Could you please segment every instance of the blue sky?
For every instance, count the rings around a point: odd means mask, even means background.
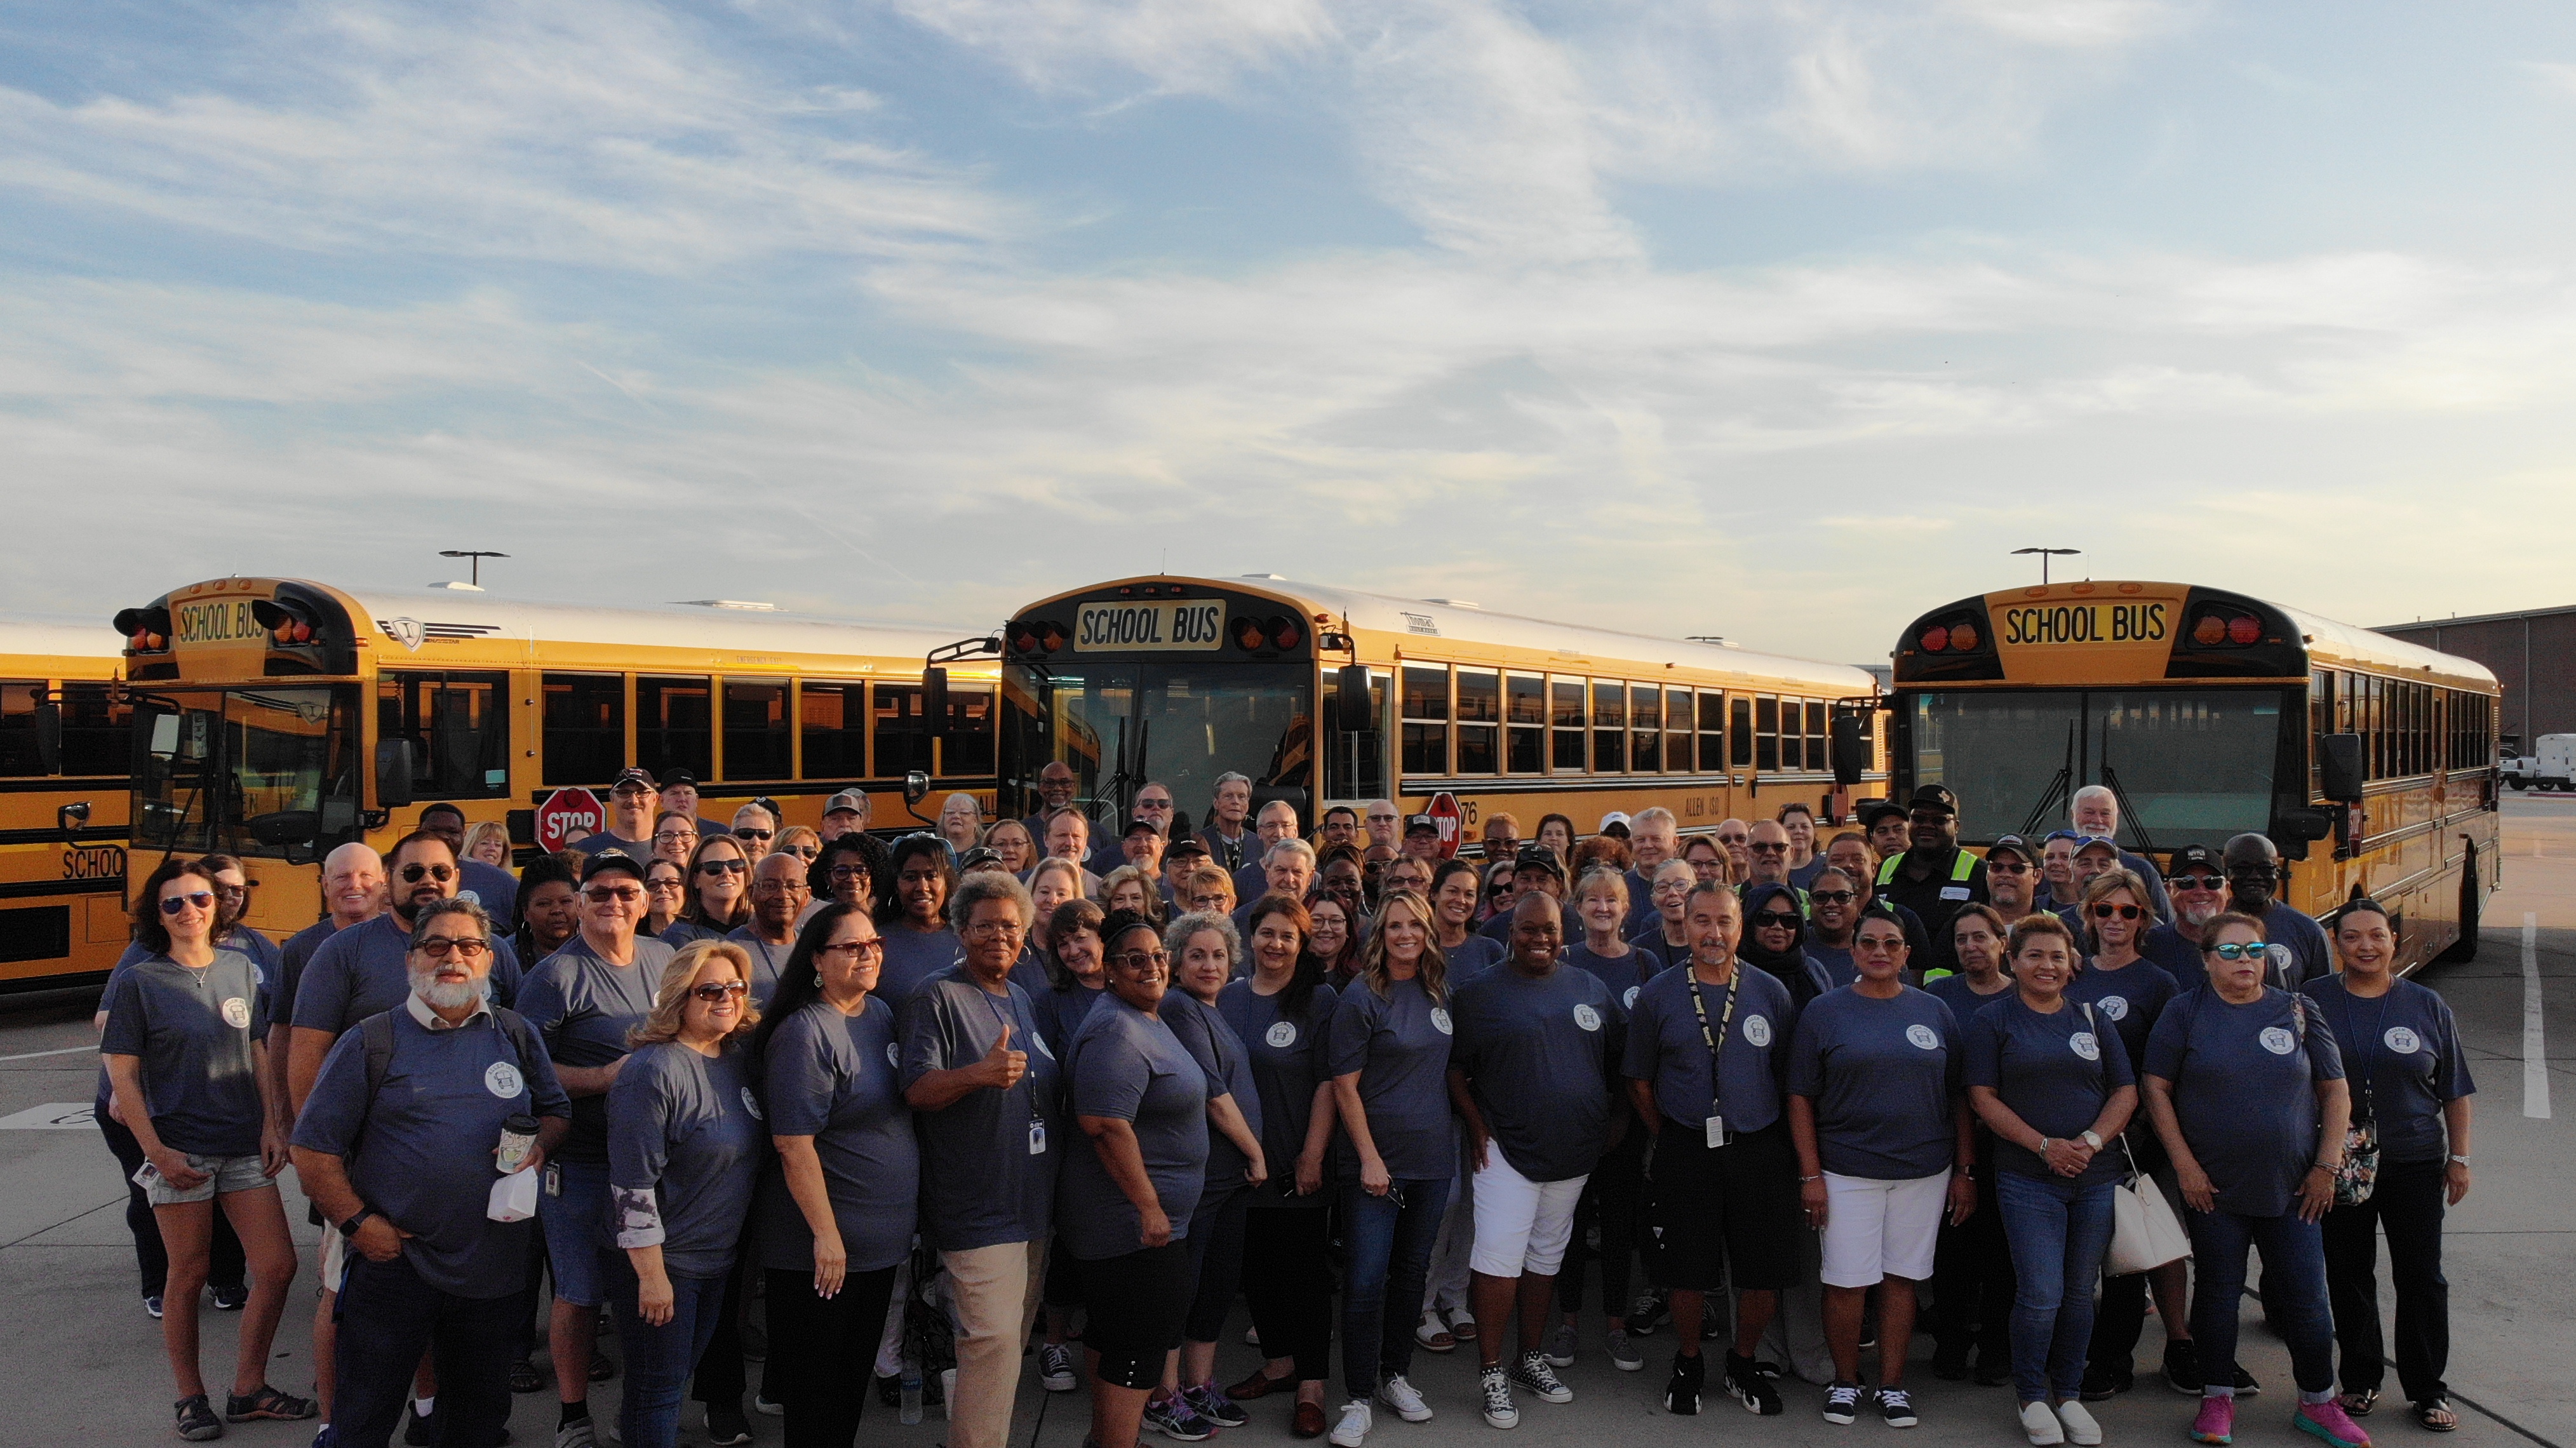
[[[137,5],[25,3],[0,16],[0,450],[16,536],[0,608],[101,614],[180,582],[237,571],[412,585],[448,575],[440,547],[502,548],[495,584],[534,596],[635,603],[714,595],[976,628],[1036,596],[1127,572],[1275,573],[1666,634],[1721,633],[1779,651],[1865,661],[1926,606],[2027,579],[2024,544],[2083,547],[2083,572],[2225,583],[2359,623],[2570,602],[2563,565],[2576,466],[2576,13],[2549,4],[2301,7],[2097,0],[1507,4],[1486,0],[987,0]]]

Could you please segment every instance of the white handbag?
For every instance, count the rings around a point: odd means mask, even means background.
[[[2127,1180],[2113,1184],[2114,1229],[2102,1270],[2109,1276],[2133,1275],[2192,1256],[2188,1235],[2160,1187],[2135,1168],[2135,1156],[2130,1155],[2131,1173]],[[2128,1150],[2123,1132],[2122,1143],[2125,1155]]]

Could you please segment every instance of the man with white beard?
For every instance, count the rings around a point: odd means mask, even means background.
[[[2170,922],[2152,927],[2140,942],[2139,952],[2174,976],[2179,990],[2188,991],[2205,982],[2206,972],[2201,949],[2201,927],[2227,908],[2228,882],[2220,851],[2195,844],[2173,851],[2164,881],[2174,911]]]

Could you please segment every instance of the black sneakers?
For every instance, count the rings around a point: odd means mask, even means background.
[[[1692,1416],[1700,1412],[1705,1369],[1705,1358],[1699,1355],[1685,1356],[1677,1352],[1673,1358],[1671,1375],[1664,1393],[1665,1410],[1677,1415]]]
[[[1775,1416],[1784,1412],[1784,1404],[1772,1382],[1760,1370],[1756,1360],[1730,1351],[1727,1355],[1723,1380],[1726,1392],[1750,1412],[1763,1416]]]

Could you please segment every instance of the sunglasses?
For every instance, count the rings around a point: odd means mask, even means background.
[[[216,898],[211,892],[197,891],[163,897],[158,904],[164,915],[174,916],[191,905],[201,910],[211,908]]]
[[[584,898],[594,904],[606,904],[618,902],[633,902],[643,898],[643,891],[639,889],[621,889],[602,887],[583,891]]]
[[[1764,854],[1785,853],[1789,847],[1786,842],[1755,842],[1750,845],[1751,852]]]
[[[239,885],[218,884],[215,888],[215,894],[226,900],[247,899],[251,884]]]
[[[730,996],[738,996],[747,993],[748,987],[744,981],[736,980],[700,983],[691,988],[690,995],[703,1002],[713,1003],[721,1001]]]
[[[819,854],[819,849],[814,846],[797,846],[787,848],[784,853],[809,861],[815,859]]]
[[[773,830],[744,827],[738,827],[732,831],[735,838],[745,840],[767,841],[773,837]]]
[[[732,873],[740,873],[748,870],[748,862],[738,859],[703,860],[697,867],[699,873],[711,876]]]
[[[1848,890],[1838,891],[1813,891],[1810,895],[1811,901],[1820,904],[1838,905],[1848,903],[1856,899],[1856,892]]]
[[[2215,891],[2225,888],[2227,882],[2224,877],[2204,874],[2182,874],[2168,877],[2168,887],[2173,890],[2197,890]]]
[[[2140,907],[2135,905],[2114,905],[2105,903],[2092,906],[2091,913],[2095,919],[2109,919],[2115,917],[2125,920],[2136,920],[2144,913]]]
[[[2260,942],[2239,943],[2227,942],[2207,948],[2222,959],[2232,961],[2268,961],[2268,945]]]
[[[817,955],[849,954],[854,959],[883,955],[885,946],[881,939],[869,939],[860,941],[838,943],[817,947]]]
[[[837,882],[866,876],[871,873],[865,865],[844,865],[833,866],[829,873],[829,877]]]
[[[418,942],[416,948],[433,959],[444,960],[453,955],[467,961],[479,959],[491,949],[488,940],[480,938],[429,937]]]
[[[671,892],[681,892],[684,888],[683,881],[667,878],[658,878],[648,882],[646,889],[654,893]]]
[[[447,865],[410,864],[403,867],[399,875],[407,883],[416,883],[428,879],[444,883],[454,878],[457,873],[455,867]]]
[[[1800,917],[1794,914],[1769,911],[1764,911],[1752,916],[1753,922],[1757,927],[1774,927],[1786,929],[1796,929],[1801,923]]]
[[[1168,961],[1168,953],[1160,948],[1149,951],[1133,951],[1123,952],[1109,957],[1111,962],[1130,972],[1139,972],[1159,968]]]
[[[2032,867],[2025,863],[2000,863],[1989,860],[1986,867],[1989,874],[2011,876],[2017,876],[2030,873]]]

